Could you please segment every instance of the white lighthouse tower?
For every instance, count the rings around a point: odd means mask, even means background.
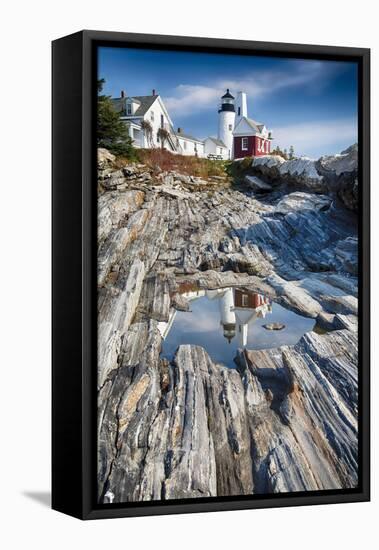
[[[235,315],[232,309],[234,306],[233,288],[227,288],[219,301],[220,315],[220,323],[223,328],[223,336],[228,340],[229,344],[234,337],[236,330],[236,320]]]
[[[218,135],[218,139],[224,143],[228,150],[229,154],[229,158],[232,158],[233,150],[233,132],[235,124],[235,115],[234,96],[230,93],[228,88],[226,92],[221,98],[221,103],[220,108],[218,112],[219,116]]]

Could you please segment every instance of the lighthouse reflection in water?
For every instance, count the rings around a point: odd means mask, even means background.
[[[311,330],[315,323],[313,319],[306,318],[286,309],[263,295],[243,288],[225,288],[213,290],[199,290],[182,294],[189,301],[190,311],[179,311],[173,310],[168,323],[159,323],[159,329],[163,337],[162,351],[161,356],[172,360],[179,345],[186,344],[202,346],[208,353],[213,361],[232,368],[236,367],[234,360],[238,349],[245,348],[253,350],[273,348],[279,346],[296,344],[303,334]],[[263,325],[277,323],[285,326],[281,331],[266,330]]]

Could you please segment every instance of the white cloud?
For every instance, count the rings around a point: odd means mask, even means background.
[[[226,88],[230,88],[235,93],[241,90],[245,91],[249,97],[253,99],[271,94],[286,88],[297,86],[307,86],[312,85],[313,89],[318,89],[325,84],[331,65],[317,61],[294,61],[286,71],[277,70],[267,70],[251,72],[241,77],[221,78],[211,84],[206,85],[192,84],[181,84],[174,88],[172,96],[163,98],[170,114],[182,116],[193,114],[194,105],[197,111],[210,108],[214,109]],[[337,67],[333,65],[333,71]]]
[[[196,111],[210,107],[214,108],[220,97],[220,89],[199,85],[187,85],[181,84],[174,89],[174,96],[164,98],[165,105],[167,106],[169,112],[175,115],[179,115],[184,116],[193,113],[194,106],[196,106]]]
[[[355,118],[350,118],[346,119],[341,119],[322,121],[317,121],[291,125],[276,127],[273,134],[274,140],[272,146],[274,148],[278,146],[283,149],[293,145],[295,150],[296,155],[314,156],[316,151],[316,156],[322,154],[340,152],[341,143],[346,143],[347,146],[357,141],[357,122]]]

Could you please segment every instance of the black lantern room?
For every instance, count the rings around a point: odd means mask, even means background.
[[[235,323],[231,323],[227,324],[223,324],[223,333],[224,337],[228,340],[229,344],[230,344],[232,340],[235,336],[236,332],[236,327]]]
[[[221,97],[221,105],[219,111],[219,112],[224,111],[229,111],[233,112],[235,111],[234,102],[234,96],[230,93],[229,89],[227,89],[225,94]]]

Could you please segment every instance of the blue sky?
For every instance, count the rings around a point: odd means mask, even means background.
[[[200,138],[217,135],[217,110],[221,95],[229,88],[234,95],[241,90],[248,94],[248,116],[266,125],[273,133],[273,147],[287,148],[293,144],[296,154],[316,158],[324,154],[335,154],[357,141],[357,67],[355,63],[265,57],[119,48],[100,47],[99,52],[98,76],[106,80],[104,93],[118,98],[122,89],[129,95],[149,95],[154,87],[164,100],[175,127],[182,127],[184,131]]]

